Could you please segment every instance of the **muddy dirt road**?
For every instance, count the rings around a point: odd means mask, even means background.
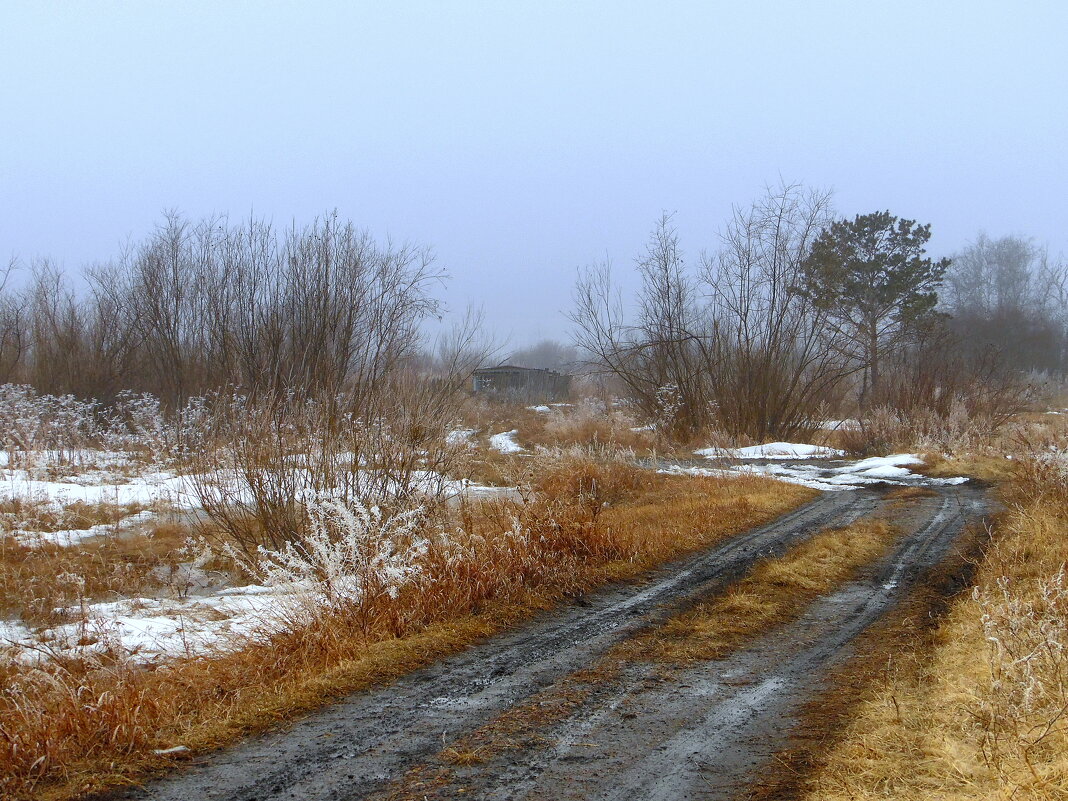
[[[258,737],[122,797],[174,801],[190,799],[401,799],[405,798],[582,799],[682,799],[743,797],[747,781],[786,743],[794,711],[820,687],[824,668],[848,655],[850,641],[907,593],[923,571],[944,559],[966,522],[980,519],[987,510],[982,490],[968,484],[938,488],[930,496],[890,501],[884,488],[828,493],[772,524],[737,536],[718,547],[657,570],[641,584],[611,587],[377,691],[363,693],[294,724],[289,730]],[[827,526],[842,526],[868,515],[885,515],[904,531],[887,557],[866,567],[856,580],[817,600],[796,621],[777,628],[725,658],[684,668],[614,659],[612,647],[734,581],[761,558],[775,555]]]

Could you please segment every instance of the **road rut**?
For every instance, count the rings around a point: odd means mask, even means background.
[[[734,537],[718,546],[656,570],[642,583],[609,587],[378,690],[362,693],[295,723],[290,729],[257,737],[123,797],[160,801],[199,798],[265,801],[269,799],[355,799],[376,797],[589,798],[728,798],[785,739],[791,711],[818,687],[820,668],[838,656],[854,636],[903,595],[921,571],[942,559],[966,520],[979,518],[986,510],[982,492],[966,486],[941,489],[936,497],[911,500],[902,515],[907,532],[893,554],[850,585],[816,602],[799,620],[726,659],[667,675],[656,665],[632,664],[584,690],[580,702],[528,744],[507,749],[482,765],[444,766],[438,755],[451,744],[512,711],[562,689],[627,637],[658,623],[695,600],[721,590],[763,557],[776,555],[825,527],[846,525],[887,505],[880,490],[828,493],[772,523]]]

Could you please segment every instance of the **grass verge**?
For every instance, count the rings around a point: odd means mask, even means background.
[[[906,630],[900,644],[901,655],[866,689],[840,739],[801,786],[807,798],[824,800],[877,798],[928,799],[1068,799],[1068,588],[1065,581],[1068,542],[1063,533],[1068,523],[1068,472],[1057,459],[1041,459],[1022,464],[1006,491],[1007,511],[1000,517],[971,593],[961,595],[934,631]]]
[[[960,592],[970,589],[987,535],[986,529],[977,525],[968,528],[955,554],[925,576],[903,601],[881,619],[858,636],[853,645],[854,656],[829,673],[825,690],[808,701],[800,712],[788,747],[776,755],[769,769],[757,779],[749,790],[751,801],[782,801],[801,798],[812,789],[813,777],[826,766],[828,754],[833,753],[860,704],[869,698],[872,689],[915,669],[934,648],[936,631]]]
[[[886,554],[898,533],[883,519],[866,519],[846,527],[826,530],[795,546],[780,557],[767,559],[757,564],[747,576],[719,594],[697,604],[658,627],[620,645],[620,653],[629,659],[645,659],[674,663],[720,659],[749,639],[800,616],[809,604],[851,578],[864,566]]]

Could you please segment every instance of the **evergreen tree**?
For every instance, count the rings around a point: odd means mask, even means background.
[[[907,342],[909,335],[934,314],[938,288],[950,263],[948,259],[933,261],[925,256],[925,246],[930,237],[930,226],[895,217],[887,211],[855,216],[853,220],[836,221],[818,236],[804,265],[802,286],[797,289],[826,312],[836,335],[852,356],[858,359],[865,372],[862,403],[877,397],[880,387],[880,361]]]

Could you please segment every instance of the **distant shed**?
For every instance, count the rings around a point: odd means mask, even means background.
[[[571,376],[545,369],[529,368],[507,365],[499,366],[475,370],[472,376],[472,387],[475,394],[488,395],[497,399],[528,403],[564,402],[569,398]]]

